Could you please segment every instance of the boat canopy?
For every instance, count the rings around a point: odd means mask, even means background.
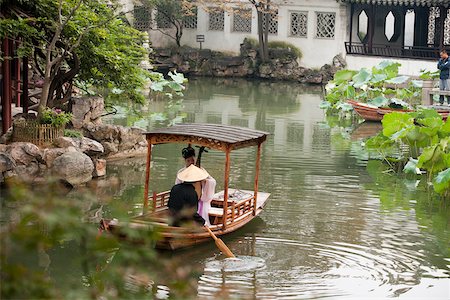
[[[242,148],[250,146],[255,146],[259,145],[265,141],[269,133],[243,127],[232,126],[216,124],[198,123],[185,123],[181,124],[178,124],[171,127],[155,129],[145,133],[148,144],[181,143],[189,143],[208,147],[217,150],[228,151]]]

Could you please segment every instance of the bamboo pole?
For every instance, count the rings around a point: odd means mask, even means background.
[[[147,151],[146,170],[145,180],[144,193],[144,203],[143,212],[144,214],[147,210],[148,208],[148,204],[149,184],[150,174],[151,160],[152,144],[148,141],[147,140],[148,144]]]
[[[225,170],[224,187],[224,195],[223,214],[223,225],[222,229],[225,230],[227,226],[227,219],[228,199],[228,187],[229,183],[230,163],[230,153],[231,151],[229,147],[227,147],[226,152]]]
[[[261,143],[258,144],[257,152],[255,172],[254,192],[254,196],[253,199],[254,203],[253,208],[253,216],[256,216],[257,202],[258,185],[260,166],[261,148]]]

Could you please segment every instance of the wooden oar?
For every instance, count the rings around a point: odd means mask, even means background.
[[[205,227],[211,236],[215,241],[216,246],[229,258],[235,258],[234,254],[231,251],[221,239],[217,237],[216,236],[207,225],[203,226]]]

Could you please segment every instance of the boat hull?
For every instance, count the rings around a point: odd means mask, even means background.
[[[101,227],[108,230],[124,239],[128,239],[121,228],[125,226],[138,230],[153,230],[158,232],[160,238],[156,242],[155,246],[157,249],[174,250],[182,248],[191,247],[203,243],[213,241],[206,229],[198,226],[188,227],[174,227],[168,225],[167,209],[165,208],[154,213],[152,212],[134,217],[127,225],[117,222],[112,222],[108,220],[101,221]],[[250,222],[260,214],[266,205],[270,194],[259,191],[256,203],[257,208],[253,213],[253,209],[249,210],[235,218],[228,219],[225,229],[221,219],[214,225],[208,226],[216,236],[222,236],[233,232],[241,228]],[[243,200],[244,202],[253,199],[253,193],[251,197]],[[213,199],[213,202],[217,201],[219,202],[224,200]],[[237,204],[235,209],[240,209]],[[245,191],[243,192],[252,193],[251,191]]]
[[[351,100],[346,101],[351,105],[356,113],[362,118],[367,121],[379,122],[383,119],[384,115],[393,112],[399,112],[403,113],[408,112],[413,112],[414,110],[395,109],[374,107],[367,104]],[[443,120],[446,120],[450,112],[450,110],[436,109],[436,110]]]

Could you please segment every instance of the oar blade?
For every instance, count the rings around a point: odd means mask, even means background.
[[[223,253],[229,258],[235,258],[234,254],[231,251],[220,238],[217,238],[216,242],[215,240],[216,245],[222,252]]]

